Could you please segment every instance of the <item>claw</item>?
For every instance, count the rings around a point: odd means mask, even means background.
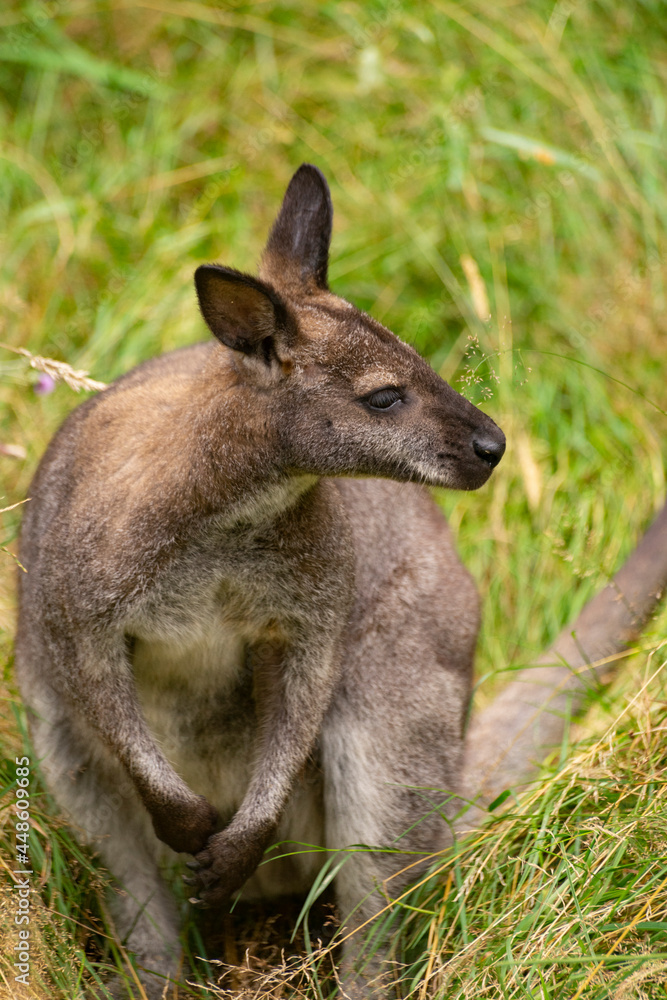
[[[200,909],[206,908],[206,903],[202,900],[197,897],[190,897],[188,901],[193,906]]]
[[[182,880],[186,885],[193,886],[197,886],[199,879],[189,877],[185,875],[182,875]]]

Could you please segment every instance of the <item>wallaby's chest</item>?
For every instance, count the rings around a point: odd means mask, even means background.
[[[269,525],[260,530],[241,527],[229,530],[212,529],[181,548],[150,582],[141,597],[128,610],[126,632],[137,640],[165,646],[165,664],[171,657],[180,660],[182,651],[197,648],[204,654],[210,648],[228,644],[232,636],[250,642],[257,640],[277,623],[297,618],[309,585],[300,570],[308,547],[292,534],[282,535],[276,526]]]
[[[301,476],[260,493],[240,507],[232,505],[232,512],[194,523],[185,540],[150,572],[134,565],[132,552],[126,554],[128,582],[133,573],[142,583],[138,596],[127,603],[124,625],[127,634],[144,641],[170,643],[177,649],[206,643],[224,627],[252,642],[277,625],[289,630],[313,620],[316,605],[336,603],[335,595],[343,596],[333,614],[344,617],[347,604],[346,594],[354,588],[353,558],[348,541],[347,517],[335,490],[327,483],[312,484],[312,477]]]
[[[130,617],[127,630],[131,638],[133,673],[147,721],[163,740],[174,745],[186,742],[204,745],[209,735],[246,725],[252,708],[253,663],[250,651],[288,629],[287,609],[298,583],[278,568],[272,549],[249,546],[244,554],[240,544],[205,544],[200,541],[193,551],[186,551],[159,580]]]
[[[237,808],[247,786],[257,730],[256,669],[266,655],[281,660],[282,650],[306,629],[339,631],[347,620],[348,604],[342,601],[338,610],[330,608],[330,620],[320,611],[324,588],[335,598],[332,570],[336,562],[335,555],[326,562],[313,558],[313,538],[280,529],[280,525],[268,525],[261,529],[210,532],[179,553],[132,611],[125,626],[132,645],[132,668],[143,715],[169,761],[195,791],[208,797],[224,816]]]

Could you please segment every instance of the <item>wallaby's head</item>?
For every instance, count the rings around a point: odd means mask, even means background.
[[[326,180],[317,168],[304,163],[293,176],[264,250],[259,279],[219,265],[200,265],[194,276],[202,314],[218,340],[233,352],[238,378],[252,391],[281,444],[281,461],[286,468],[320,475],[375,476],[473,490],[484,483],[505,451],[505,437],[496,424],[443,381],[413,349],[380,324],[328,289],[327,274],[333,208]]]

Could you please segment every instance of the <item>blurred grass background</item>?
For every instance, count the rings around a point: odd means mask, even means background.
[[[70,363],[106,383],[148,356],[205,337],[191,282],[195,265],[211,259],[253,271],[285,186],[301,161],[317,163],[330,180],[335,208],[331,286],[413,343],[452,384],[486,409],[508,433],[508,455],[482,492],[440,497],[485,600],[478,659],[479,699],[488,698],[502,671],[532,658],[610,577],[664,499],[667,390],[664,367],[667,198],[667,56],[664,3],[575,0],[384,2],[203,3],[192,0],[11,0],[0,9],[0,342]],[[74,996],[100,954],[86,927],[104,927],[96,886],[79,884],[89,860],[74,848],[40,796],[41,883],[45,890],[43,983],[29,996]],[[38,396],[27,361],[0,347],[0,508],[24,499],[37,462],[56,426],[79,399],[64,385]],[[556,951],[547,970],[520,957],[541,938],[531,923],[519,951],[508,956],[514,980],[492,960],[466,966],[457,987],[461,996],[561,996],[580,988],[591,970],[583,950],[578,964]],[[616,739],[632,742],[642,726],[660,732],[654,716],[666,694],[655,660],[639,657],[580,732],[594,740],[617,716]],[[2,516],[0,567],[0,651],[4,670],[2,741],[8,759],[22,746],[11,669],[15,540],[21,508]],[[428,942],[432,974],[465,946],[458,900],[452,915],[444,904],[404,939]],[[660,928],[629,939],[636,953],[667,958],[667,941]],[[665,771],[659,740],[648,761],[638,754],[636,781]],[[654,994],[646,975],[628,996],[665,996],[658,971]],[[610,996],[603,974],[584,987],[584,996]],[[661,641],[665,615],[649,625],[647,645]],[[2,812],[7,858],[13,829],[8,809]],[[667,841],[654,838],[643,850],[659,859]],[[633,799],[637,829],[646,830],[644,806]],[[500,920],[496,948],[507,949],[506,924]],[[566,832],[578,809],[562,807]],[[643,705],[641,713],[623,713],[628,703]],[[638,973],[630,961],[619,982]],[[619,829],[631,829],[620,805]]]

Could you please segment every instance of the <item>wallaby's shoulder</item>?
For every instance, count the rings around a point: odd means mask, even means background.
[[[191,378],[200,374],[210,360],[212,354],[218,346],[212,341],[208,340],[172,350],[145,361],[117,378],[103,394],[93,397],[97,400],[137,388],[151,382],[158,382],[164,378],[180,380]]]
[[[202,377],[218,346],[213,342],[203,342],[174,350],[145,361],[118,378],[105,390],[99,393],[74,410],[53,440],[59,444],[62,437],[71,434],[78,434],[87,423],[102,424],[120,420],[131,421],[141,412],[142,416],[141,424],[144,430],[159,416],[164,407],[175,404]]]
[[[187,498],[192,464],[197,458],[187,440],[197,440],[196,428],[191,426],[199,410],[195,386],[201,381],[216,352],[216,343],[203,343],[176,350],[143,363],[76,408],[65,421],[48,446],[32,483],[21,532],[21,556],[28,568],[59,560],[82,562],[93,558],[110,563],[137,533],[148,531],[148,514],[154,522],[162,519],[166,529]]]
[[[141,426],[144,432],[156,414],[160,399],[165,400],[189,384],[195,376],[203,370],[216,346],[213,342],[204,342],[178,349],[145,361],[117,379],[103,391],[88,399],[73,410],[53,437],[44,454],[33,483],[33,489],[39,489],[42,478],[57,474],[64,474],[74,460],[85,461],[86,446],[85,437],[95,425],[119,431],[121,422],[130,421],[141,413]],[[98,467],[104,456],[103,448],[96,448],[97,440],[90,442],[95,448]]]

